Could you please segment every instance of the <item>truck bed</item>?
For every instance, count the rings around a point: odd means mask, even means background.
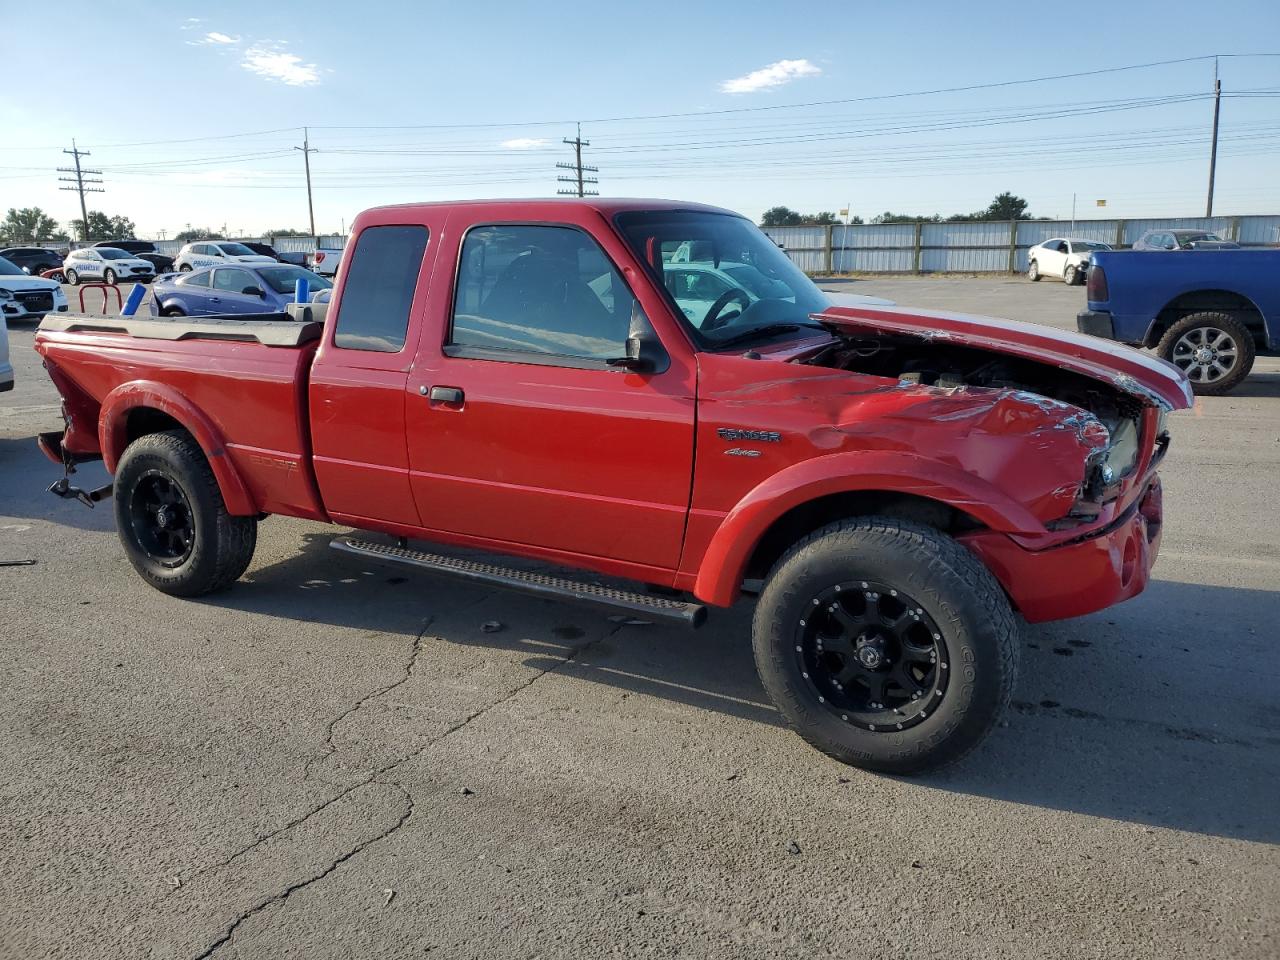
[[[279,512],[323,518],[309,462],[310,444],[307,395],[310,364],[322,332],[322,324],[304,307],[298,320],[286,313],[192,318],[108,317],[77,314],[48,315],[37,330],[36,346],[64,397],[70,420],[62,448],[79,458],[101,454],[109,469],[141,424],[134,419],[167,415],[185,422],[193,418],[207,426],[207,437],[197,437],[217,472],[216,459],[227,456],[244,482],[246,501],[236,512]]]

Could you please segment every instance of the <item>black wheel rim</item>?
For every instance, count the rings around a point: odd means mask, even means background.
[[[797,625],[794,649],[805,684],[822,707],[850,725],[876,732],[892,732],[918,725],[936,711],[946,691],[950,665],[946,644],[936,622],[912,597],[889,585],[877,581],[859,580],[838,583],[813,596]]]
[[[195,541],[194,522],[189,500],[181,487],[171,478],[157,470],[149,470],[142,475],[134,486],[129,503],[130,517],[136,540],[149,558],[166,567],[179,567],[190,557]]]

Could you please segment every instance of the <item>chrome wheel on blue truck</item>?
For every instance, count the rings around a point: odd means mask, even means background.
[[[1157,347],[1159,354],[1186,373],[1195,393],[1199,395],[1221,395],[1232,389],[1247,376],[1254,362],[1255,350],[1253,336],[1238,319],[1225,312],[1202,312],[1185,317],[1170,327],[1164,334]]]

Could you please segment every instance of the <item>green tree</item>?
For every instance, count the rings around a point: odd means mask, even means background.
[[[64,231],[59,230],[57,222],[37,206],[19,209],[10,207],[4,220],[0,225],[0,240],[9,244],[31,243],[42,240],[53,240],[66,241],[68,238]]]
[[[806,215],[803,219],[806,224],[821,225],[829,225],[838,223],[839,221],[833,212],[824,211],[813,215]]]
[[[1007,191],[997,195],[986,209],[968,214],[959,214],[949,217],[948,221],[995,221],[1028,220],[1035,219],[1027,212],[1029,205],[1026,200]]]
[[[804,220],[801,214],[785,206],[776,206],[765,211],[762,217],[760,225],[767,227],[791,226],[803,224]]]
[[[878,224],[910,223],[921,222],[938,222],[942,219],[939,214],[927,215],[919,215],[897,214],[887,211],[872,218],[871,223]]]
[[[262,233],[264,237],[278,238],[283,237],[305,237],[312,235],[305,231],[298,230],[291,228],[270,229]]]
[[[202,240],[220,240],[224,239],[222,234],[209,228],[193,228],[181,232],[175,235],[174,240],[184,242],[188,242]]]
[[[87,215],[88,219],[88,232],[85,231],[83,221],[76,219],[70,221],[71,228],[85,240],[106,240],[135,239],[135,223],[123,215],[108,216],[100,211],[89,210]]]

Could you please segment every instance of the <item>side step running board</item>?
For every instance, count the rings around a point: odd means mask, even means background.
[[[368,559],[396,563],[470,582],[567,601],[622,609],[638,614],[672,620],[697,628],[706,620],[707,610],[704,605],[626,591],[512,568],[346,537],[339,537],[330,542],[332,548]]]

